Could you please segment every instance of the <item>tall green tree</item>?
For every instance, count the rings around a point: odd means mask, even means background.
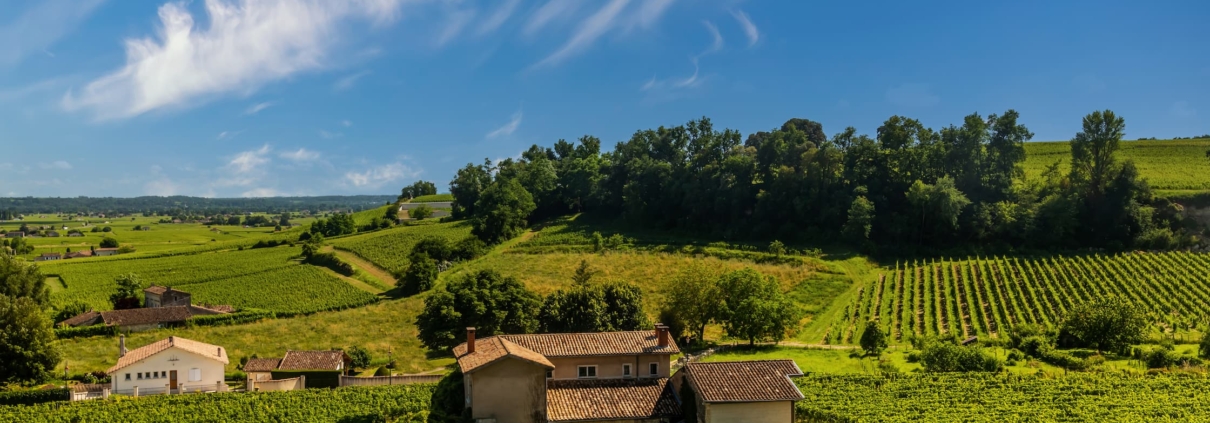
[[[670,288],[666,295],[668,308],[685,324],[697,341],[704,339],[705,327],[719,316],[722,298],[717,281],[718,274],[706,267],[699,264],[692,264],[676,275],[669,284]]]
[[[61,354],[56,346],[52,323],[40,304],[28,297],[13,297],[0,293],[0,384],[19,383],[38,383],[50,377],[52,371],[61,359]]]
[[[482,270],[454,280],[425,298],[424,311],[416,318],[420,341],[429,349],[435,351],[445,351],[463,342],[466,327],[476,327],[478,336],[485,337],[500,334],[530,333],[538,328],[537,315],[541,302],[538,296],[513,277],[506,277],[493,270]]]
[[[13,298],[22,297],[28,298],[41,306],[46,306],[49,302],[49,290],[45,283],[45,278],[36,265],[27,264],[7,254],[0,252],[0,295],[6,295]]]
[[[527,224],[527,219],[536,206],[530,193],[515,179],[503,179],[492,183],[482,194],[475,206],[475,213],[471,220],[472,234],[489,244],[496,244],[517,236],[523,231]]]
[[[856,245],[860,246],[868,242],[875,215],[875,205],[865,197],[859,195],[853,201],[848,211],[848,217],[842,232],[844,236]]]
[[[1091,348],[1103,351],[1122,353],[1131,345],[1142,341],[1148,324],[1147,316],[1142,309],[1130,301],[1117,296],[1079,305],[1067,313],[1060,327],[1059,342],[1061,346]]]
[[[491,172],[495,170],[490,161],[486,158],[483,165],[468,164],[457,172],[454,178],[450,183],[450,191],[454,198],[452,205],[452,216],[457,219],[466,219],[474,215],[476,211],[476,204],[482,194],[492,182]]]
[[[888,338],[886,332],[882,329],[877,320],[871,320],[866,323],[859,341],[860,345],[867,355],[878,356],[888,347]]]
[[[398,282],[403,295],[415,295],[427,291],[432,288],[438,277],[439,270],[436,262],[428,255],[421,252],[414,251],[409,257],[410,263],[403,277]]]
[[[1125,121],[1110,110],[1092,112],[1083,118],[1081,131],[1070,142],[1072,151],[1071,178],[1095,202],[1100,198],[1109,182],[1117,171],[1115,159],[1115,154],[1125,133]]]
[[[768,339],[779,343],[795,325],[800,317],[800,313],[794,303],[781,292],[779,282],[772,276],[764,276],[749,268],[726,273],[718,280],[719,290],[723,299],[719,314],[719,318],[729,336],[748,340],[750,345],[759,340]]]
[[[121,274],[115,278],[116,290],[109,298],[114,310],[130,309],[139,308],[141,305],[140,293],[144,288],[138,275],[133,273]]]

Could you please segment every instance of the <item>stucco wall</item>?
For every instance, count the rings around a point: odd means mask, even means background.
[[[224,364],[216,360],[204,357],[173,347],[160,352],[124,368],[110,375],[112,379],[112,390],[116,393],[126,393],[136,386],[140,387],[140,393],[152,393],[158,390],[162,394],[166,385],[170,384],[170,377],[166,375],[158,378],[145,379],[138,379],[138,373],[158,372],[167,373],[176,370],[178,388],[185,386],[191,388],[205,386],[216,386],[224,380]],[[198,368],[202,374],[200,380],[194,381],[189,380],[190,369]],[[130,374],[130,380],[126,380],[126,374]]]
[[[730,403],[712,403],[706,405],[705,423],[792,423],[793,402],[787,401],[776,401],[774,402]]]
[[[472,416],[477,419],[495,418],[497,423],[536,423],[545,421],[546,395],[545,367],[509,357],[473,372],[464,382],[469,381],[472,401]]]
[[[659,364],[659,377],[668,377],[671,363],[668,355],[634,355],[630,356],[571,357],[564,357],[548,358],[556,368],[553,375],[555,379],[578,379],[578,367],[582,365],[597,365],[597,378],[618,378],[623,377],[623,363],[632,365],[632,377],[652,377],[649,373],[649,363],[654,362]]]

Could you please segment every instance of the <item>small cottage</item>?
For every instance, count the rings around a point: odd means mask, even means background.
[[[794,402],[805,398],[791,378],[804,375],[793,360],[766,360],[760,361],[717,362],[690,362],[673,378],[677,386],[687,383],[694,394],[693,403],[696,407],[696,422],[685,423],[722,423],[737,422],[760,423],[792,423],[794,419]],[[682,398],[683,403],[690,399]]]
[[[124,335],[119,338],[119,356],[117,364],[105,371],[111,377],[111,391],[116,394],[136,395],[195,392],[227,392],[227,387],[224,382],[225,366],[229,363],[227,353],[223,347],[173,336],[127,352]]]

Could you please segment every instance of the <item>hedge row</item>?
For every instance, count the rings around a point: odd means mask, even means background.
[[[117,326],[95,325],[91,326],[59,328],[54,329],[55,334],[58,339],[66,339],[80,337],[103,336],[109,336],[118,335]]]
[[[0,405],[30,405],[55,401],[67,401],[71,392],[66,388],[54,388],[56,389],[37,390],[0,392]]]
[[[215,326],[230,325],[254,322],[264,319],[270,319],[275,318],[275,313],[267,310],[253,309],[244,309],[237,312],[225,314],[195,316],[185,323],[189,326]]]

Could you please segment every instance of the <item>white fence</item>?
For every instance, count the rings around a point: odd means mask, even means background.
[[[404,385],[426,383],[435,383],[442,379],[443,375],[408,375],[386,376],[364,377],[353,377],[341,375],[340,377],[339,386],[374,386],[397,385]]]
[[[295,378],[275,380],[248,380],[246,391],[250,392],[259,391],[263,392],[278,391],[288,391],[305,389],[305,376],[300,376]]]
[[[137,386],[127,389],[113,390],[112,394],[128,395],[137,397],[150,395],[173,394],[198,393],[229,392],[229,388],[225,383],[217,382],[214,384],[195,384],[191,385],[179,384],[177,389],[170,389],[170,385],[153,386],[141,387]]]

